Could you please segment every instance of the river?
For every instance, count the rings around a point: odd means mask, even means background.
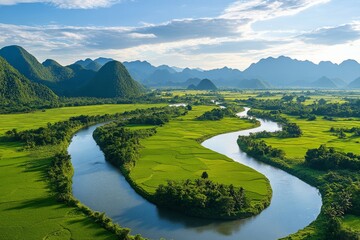
[[[256,128],[218,135],[203,142],[203,146],[227,156],[264,174],[269,180],[273,191],[273,195],[270,206],[256,216],[247,219],[228,221],[217,221],[190,217],[171,211],[160,209],[140,196],[133,190],[119,171],[106,161],[102,152],[92,137],[93,131],[102,124],[95,125],[79,131],[73,137],[68,149],[74,169],[73,184],[73,195],[84,204],[96,211],[104,212],[121,226],[131,228],[131,234],[140,234],[147,238],[156,239],[163,237],[167,239],[195,239],[199,240],[238,239],[250,239],[254,240],[261,239],[277,239],[288,235],[310,224],[320,213],[322,202],[318,190],[295,177],[281,170],[258,161],[248,156],[239,149],[236,140],[239,135],[247,135],[252,132],[267,131],[276,131],[282,129],[275,122],[258,119],[262,125]],[[248,108],[238,116],[246,116]]]

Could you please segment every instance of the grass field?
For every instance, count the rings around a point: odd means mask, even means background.
[[[151,107],[156,105],[103,105],[101,106],[73,107],[47,110],[46,112],[38,112],[26,114],[22,114],[0,115],[0,193],[0,239],[8,240],[15,239],[37,239],[62,239],[114,239],[114,236],[110,234],[85,216],[74,209],[63,204],[56,202],[51,193],[46,181],[46,171],[53,155],[62,148],[61,146],[45,147],[30,151],[23,151],[21,144],[7,141],[2,137],[4,132],[13,128],[17,128],[20,130],[31,129],[46,125],[47,122],[54,122],[68,119],[69,117],[83,114],[91,115],[120,112],[133,109]]]
[[[358,216],[350,215],[346,215],[343,220],[342,223],[342,227],[350,229],[354,231],[360,232],[360,217]]]
[[[84,115],[93,115],[112,114],[125,111],[133,110],[137,108],[145,108],[149,106],[155,107],[158,106],[166,106],[166,104],[120,104],[110,104],[108,105],[82,106],[78,107],[68,107],[53,109],[49,109],[44,112],[40,111],[24,114],[10,114],[0,115],[0,136],[5,132],[14,128],[16,128],[20,131],[21,130],[39,128],[37,127],[45,126],[48,122],[52,123],[65,120],[73,116]]]
[[[305,119],[301,119],[294,117],[283,115],[292,122],[294,122],[299,125],[302,130],[303,134],[300,138],[263,138],[267,144],[279,149],[281,149],[285,151],[287,161],[287,165],[291,168],[299,170],[299,163],[303,163],[305,154],[308,149],[314,148],[318,148],[321,144],[325,144],[329,147],[333,147],[338,150],[346,152],[352,152],[356,154],[360,154],[360,137],[353,137],[348,134],[345,139],[340,139],[328,130],[332,127],[338,128],[345,127],[343,128],[360,127],[360,119],[352,119],[336,118],[335,121],[331,121],[325,120],[318,116],[315,121],[308,121]],[[322,224],[316,221],[314,224],[300,231],[296,234],[292,235],[290,239],[313,239],[307,237],[316,234],[316,228],[322,229]],[[355,231],[360,232],[360,216],[346,215],[342,221],[342,227]],[[321,172],[306,168],[306,172],[316,178],[320,178],[327,172]],[[305,168],[301,167],[303,171]]]
[[[171,121],[163,126],[157,129],[157,134],[151,137],[141,141],[143,148],[140,152],[141,156],[136,165],[130,172],[130,177],[142,188],[146,191],[153,193],[159,184],[165,184],[167,180],[179,180],[199,178],[203,171],[207,171],[211,180],[226,184],[231,184],[244,187],[249,197],[256,201],[268,197],[269,189],[269,184],[266,178],[261,174],[224,156],[213,152],[201,146],[197,140],[206,136],[215,135],[226,132],[250,128],[254,127],[253,124],[241,119],[235,118],[226,118],[220,121],[198,121],[193,119],[214,107],[208,106],[195,106],[187,115]]]
[[[331,127],[338,128],[342,128],[360,127],[360,119],[352,119],[336,118],[335,121],[331,121],[325,120],[319,117],[314,121],[309,121],[305,119],[301,119],[294,117],[283,115],[291,121],[299,125],[302,130],[303,134],[300,138],[268,138],[264,139],[266,142],[274,147],[284,150],[288,158],[299,161],[303,161],[307,150],[313,148],[318,148],[321,144],[325,144],[329,147],[333,147],[344,152],[352,152],[356,154],[360,154],[360,137],[352,137],[349,135],[344,139],[340,139],[331,132],[329,131]]]

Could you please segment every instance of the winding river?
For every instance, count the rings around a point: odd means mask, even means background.
[[[273,196],[270,206],[258,215],[247,219],[230,221],[216,221],[190,217],[171,211],[159,209],[141,197],[133,190],[119,171],[106,161],[103,154],[92,137],[93,131],[102,124],[95,125],[79,131],[73,138],[68,149],[74,169],[73,186],[73,193],[76,198],[94,210],[104,212],[121,226],[131,228],[131,234],[140,234],[147,238],[156,239],[163,237],[167,239],[195,239],[199,240],[226,239],[250,239],[254,240],[261,239],[276,239],[287,236],[308,225],[318,216],[322,204],[321,197],[317,189],[307,184],[295,177],[281,170],[258,161],[239,150],[236,140],[238,136],[261,131],[276,131],[281,129],[279,125],[274,122],[258,119],[262,125],[256,128],[218,135],[203,142],[203,146],[227,156],[262,173],[269,179],[273,192]],[[248,107],[244,112],[238,114],[239,117],[247,116]]]

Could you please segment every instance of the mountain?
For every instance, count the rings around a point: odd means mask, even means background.
[[[36,102],[53,101],[59,98],[48,88],[40,84],[32,82],[25,77],[21,74],[7,62],[4,58],[0,57],[0,101],[2,104],[17,103],[17,104],[22,103]]]
[[[256,63],[251,64],[243,73],[244,73],[245,78],[255,78],[268,81],[271,84],[278,87],[292,87],[300,86],[304,84],[307,85],[312,82],[316,81],[323,76],[326,76],[330,79],[341,79],[347,83],[359,76],[360,76],[360,64],[353,60],[347,60],[338,65],[328,61],[323,61],[318,64],[308,61],[302,61],[283,56],[276,58],[271,57],[264,59],[262,59]],[[338,82],[340,88],[342,84]]]
[[[74,73],[72,69],[67,67],[64,67],[62,66],[54,60],[50,59],[48,59],[41,64],[50,72],[52,80],[61,81],[69,79],[73,77],[74,77]]]
[[[192,84],[196,86],[197,85],[201,82],[201,79],[199,78],[191,78],[186,81],[187,82],[181,83],[181,85],[186,86],[192,85]]]
[[[204,80],[201,80],[199,84],[196,86],[193,84],[189,85],[188,88],[188,89],[197,90],[213,90],[213,91],[217,90],[217,88],[211,80],[207,79],[202,79]]]
[[[270,57],[265,59],[261,59],[259,62],[251,64],[244,72],[245,78],[256,78],[260,80],[265,80],[275,86],[284,86],[291,85],[290,82],[296,82],[311,79],[312,81],[322,76],[315,77],[314,74],[316,71],[316,65],[309,61],[300,61],[287,57],[281,56],[277,58]]]
[[[100,70],[100,69],[103,65],[95,61],[93,61],[91,62],[84,67],[85,69],[94,71],[96,72]]]
[[[171,84],[178,81],[176,79],[177,74],[173,74],[168,71],[169,70],[163,69],[157,69],[148,77],[143,81],[144,84],[148,86],[165,86]]]
[[[132,78],[126,69],[124,65],[117,61],[112,61],[107,63],[100,69],[92,80],[80,90],[80,95],[84,96],[93,97],[110,98],[119,97],[123,98],[140,96],[139,95],[145,91],[142,86]]]
[[[115,60],[111,58],[98,57],[100,58],[98,58],[93,61],[99,64],[102,66],[109,62]]]
[[[197,88],[194,84],[190,84],[187,88],[187,90],[197,90]]]
[[[264,81],[257,79],[242,79],[244,80],[240,80],[239,83],[238,87],[242,89],[267,89],[271,87],[271,85],[265,81]]]
[[[77,64],[81,66],[85,69],[86,69],[86,66],[93,62],[93,60],[89,58],[88,58],[84,60],[79,60],[74,63],[75,64]]]
[[[33,81],[48,81],[53,82],[57,81],[53,77],[49,69],[44,66],[32,55],[26,51],[26,50],[19,46],[8,46],[0,49],[0,56],[4,58],[7,62],[24,75],[29,79]]]
[[[329,77],[322,76],[324,77],[322,77],[315,81],[311,83],[311,86],[314,88],[322,88],[333,89],[338,87],[334,82],[333,80],[328,78]]]
[[[79,65],[76,65],[80,67],[68,66],[64,67],[54,60],[48,59],[41,64],[36,58],[20,46],[8,46],[0,49],[0,56],[4,57],[13,67],[31,81],[43,84],[50,88],[57,94],[60,95],[70,96],[80,87],[85,84],[95,76],[95,71],[86,70]],[[83,62],[89,62],[88,59]]]
[[[176,73],[177,71],[173,69],[174,68],[167,66],[169,65],[161,65],[156,68],[159,70],[166,70],[171,73]]]
[[[331,80],[335,83],[338,88],[343,88],[347,87],[348,83],[343,80],[339,78],[332,78]]]
[[[146,61],[141,61],[137,60],[137,61],[128,62],[124,62],[123,64],[126,68],[130,74],[135,80],[140,82],[143,83],[148,79],[150,75],[154,73],[154,72],[158,69]]]
[[[173,69],[177,72],[182,72],[183,70],[183,68],[175,67],[177,66],[172,66],[171,68]]]
[[[360,77],[356,79],[349,83],[348,88],[360,88]]]
[[[95,71],[97,72],[102,66],[111,61],[113,61],[114,60],[110,58],[106,58],[100,57],[94,60],[88,58],[84,60],[79,60],[74,63],[75,64],[77,64],[81,66],[85,69]]]

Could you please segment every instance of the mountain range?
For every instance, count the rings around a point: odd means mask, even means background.
[[[133,78],[143,84],[150,87],[187,87],[186,81],[190,79],[211,79],[215,85],[224,88],[242,88],[253,89],[280,88],[322,88],[326,89],[335,88],[347,88],[353,86],[348,84],[360,76],[360,64],[354,60],[347,60],[339,64],[337,64],[327,61],[323,61],[318,64],[308,61],[303,61],[283,56],[275,58],[271,57],[262,59],[256,63],[251,64],[248,68],[243,71],[226,67],[218,69],[207,70],[186,68],[182,69],[166,65],[162,65],[157,67],[152,65],[146,61],[140,61],[124,62],[125,66]]]
[[[91,88],[96,83],[100,89],[102,85],[108,84],[106,77],[111,76],[115,79],[110,85],[115,88],[120,88],[121,84],[117,86],[117,80],[121,79],[137,89],[133,91],[139,94],[138,84],[128,81],[128,77],[147,87],[161,87],[186,88],[190,85],[198,85],[202,79],[210,79],[217,87],[224,88],[257,89],[278,88],[310,88],[325,89],[348,88],[358,88],[360,73],[360,64],[354,60],[347,60],[339,64],[323,61],[318,64],[308,61],[302,61],[283,56],[275,58],[269,57],[252,64],[243,71],[226,67],[209,70],[171,67],[167,65],[154,66],[146,61],[133,61],[122,63],[125,68],[120,71],[121,65],[114,68],[105,68],[109,71],[115,71],[119,76],[115,76],[100,70],[114,59],[101,57],[94,60],[90,59],[80,60],[68,66],[63,66],[54,60],[48,59],[41,63],[32,55],[20,46],[10,46],[0,49],[0,56],[27,78],[33,82],[40,83],[47,86],[57,94],[63,96],[94,96],[85,90]],[[112,92],[111,96],[125,96],[133,94],[120,94],[121,90],[117,93]],[[125,69],[129,76],[122,71]],[[98,77],[100,72],[102,77]]]
[[[43,103],[47,101],[50,102],[58,99],[58,97],[50,89],[45,86],[38,83],[32,82],[19,72],[7,62],[4,58],[0,57],[0,102],[3,104],[14,104],[12,103],[21,104],[25,104],[35,102],[41,102]]]
[[[36,58],[20,46],[9,46],[0,49],[0,57],[8,64],[12,65],[13,68],[17,70],[21,77],[17,76],[23,82],[35,84],[30,86],[41,86],[49,91],[53,90],[56,94],[64,96],[100,97],[105,98],[120,97],[125,98],[137,96],[144,92],[144,88],[132,78],[124,66],[120,63],[111,59],[99,58],[94,61],[90,59],[80,63],[92,66],[95,61],[100,67],[98,71],[87,69],[78,64],[74,64],[67,66],[62,66],[54,60],[48,59],[41,64]],[[6,71],[4,79],[6,85],[11,82],[9,79],[13,75],[10,71]],[[46,90],[40,89],[42,93]]]

